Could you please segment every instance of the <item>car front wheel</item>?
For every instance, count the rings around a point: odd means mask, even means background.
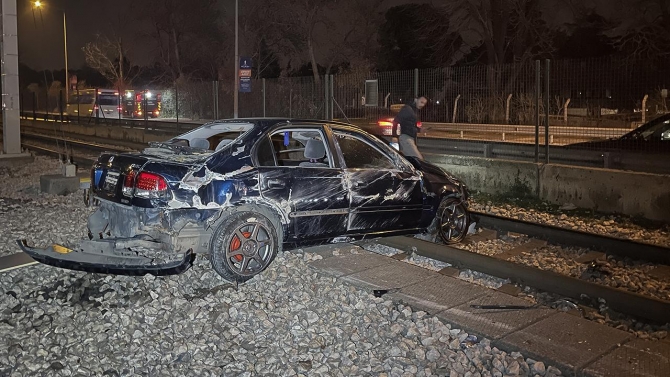
[[[268,218],[260,214],[252,212],[242,212],[233,214],[219,226],[213,235],[211,244],[212,266],[217,273],[228,281],[245,282],[266,269],[276,256],[279,247],[276,227]]]
[[[436,219],[437,232],[444,243],[449,244],[459,243],[464,239],[467,234],[469,225],[469,218],[466,207],[460,199],[451,197],[443,199],[438,208]]]

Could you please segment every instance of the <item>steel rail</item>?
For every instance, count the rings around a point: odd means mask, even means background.
[[[670,313],[670,301],[658,299],[626,291],[564,275],[507,261],[465,250],[408,237],[399,236],[374,240],[379,244],[398,249],[410,254],[414,252],[419,255],[454,265],[459,268],[466,268],[501,278],[506,278],[512,281],[544,291],[575,299],[580,301],[584,299],[584,295],[591,299],[604,299],[608,307],[616,311],[662,324],[668,322],[668,313]]]
[[[578,230],[569,229],[557,226],[537,223],[515,219],[479,212],[470,212],[473,219],[479,227],[494,229],[500,231],[524,234],[530,237],[544,240],[551,244],[563,246],[580,247],[600,251],[606,254],[638,260],[661,264],[670,265],[670,248],[665,246],[651,244]]]

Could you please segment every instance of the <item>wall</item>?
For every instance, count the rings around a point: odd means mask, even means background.
[[[166,131],[148,130],[141,128],[127,128],[120,125],[102,125],[69,123],[47,122],[42,121],[22,120],[22,125],[28,126],[53,132],[55,126],[59,132],[71,133],[83,135],[93,136],[110,140],[121,140],[139,143],[147,143],[153,141],[164,141],[179,134],[176,130],[173,132]]]
[[[591,209],[607,213],[617,213],[632,216],[641,216],[649,219],[670,222],[670,175],[665,175],[550,164],[543,164],[483,158],[426,154],[427,159],[465,181],[467,185],[473,189],[492,194],[527,194],[555,204],[571,203],[581,208]]]

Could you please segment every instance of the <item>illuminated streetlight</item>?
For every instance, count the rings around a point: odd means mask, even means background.
[[[62,9],[63,17],[63,22],[64,44],[65,68],[65,78],[66,98],[65,102],[69,101],[69,84],[70,86],[69,79],[68,62],[67,39],[67,28],[65,11]],[[41,1],[38,0],[33,2],[33,6],[38,9],[43,10],[45,4]]]

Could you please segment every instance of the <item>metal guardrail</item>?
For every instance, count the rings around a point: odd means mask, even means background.
[[[607,152],[554,145],[550,145],[548,150],[550,163],[610,169],[625,170],[661,174],[670,174],[670,167],[665,156],[651,153],[619,152]],[[479,157],[495,159],[503,159],[530,162],[535,162],[535,145],[527,143],[499,141],[458,139],[441,137],[418,136],[418,145],[424,154],[430,154]],[[108,125],[151,131],[158,131],[176,134],[190,130],[210,120],[192,121],[177,124],[175,121],[158,119],[142,120],[121,118],[123,119],[108,119]],[[375,122],[359,119],[349,119],[352,123],[369,132],[379,135],[380,131]],[[541,162],[546,154],[543,145],[539,150]],[[42,120],[38,119],[32,122],[54,122],[54,120]],[[427,123],[425,127],[432,125],[441,126],[446,124]],[[475,129],[479,127],[492,125],[471,125]],[[27,117],[26,121],[32,121],[33,117]],[[530,127],[528,126],[505,126],[509,127]]]
[[[197,121],[191,120],[183,120],[155,118],[142,119],[124,118],[108,118],[100,117],[96,119],[95,117],[64,117],[62,123],[70,123],[95,126],[96,125],[124,126],[131,128],[163,130],[174,131],[184,131],[192,129],[212,120],[201,120]],[[32,121],[57,122],[61,122],[60,114],[41,112],[23,112],[20,119]]]
[[[438,123],[428,122],[423,124],[422,134],[429,136],[435,132],[493,133],[498,134],[503,133],[513,135],[534,135],[536,126],[530,125],[477,124],[461,123]],[[142,128],[189,129],[196,125],[201,125],[212,120],[204,119],[199,121],[155,118],[142,119],[124,118],[105,118],[85,117],[83,118],[66,118],[65,122],[84,124],[97,124],[120,125],[128,126],[132,128]],[[606,138],[619,137],[629,132],[631,129],[619,128],[606,128],[559,126],[554,125],[549,127],[550,136],[562,136],[596,138]],[[51,113],[24,113],[21,118],[31,120],[60,121],[60,115]],[[363,128],[375,127],[377,122],[366,119],[351,118],[351,123]],[[339,121],[348,121],[345,119],[335,119]]]
[[[549,146],[549,159],[552,164],[561,164],[620,170],[626,170],[659,174],[670,174],[670,166],[665,155],[649,153],[623,152],[606,152],[594,150],[579,149],[562,146]],[[527,162],[535,162],[535,146],[530,144],[490,141],[479,141],[425,137],[418,137],[418,145],[423,154],[464,156],[522,161]],[[540,147],[540,161],[544,161],[545,152],[544,147]]]
[[[433,131],[467,132],[490,133],[503,133],[523,135],[535,135],[536,126],[530,125],[508,125],[486,124],[443,123],[423,123],[422,133],[429,133]],[[549,125],[549,132],[550,136],[573,136],[595,138],[608,138],[619,137],[631,131],[630,129],[620,128],[570,127],[572,126],[561,126]]]

